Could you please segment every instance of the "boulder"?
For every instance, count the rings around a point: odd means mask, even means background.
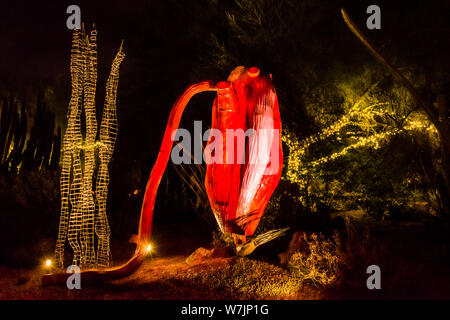
[[[236,255],[231,247],[221,247],[209,249],[202,247],[200,247],[197,249],[191,254],[186,258],[185,262],[190,265],[198,263],[210,258],[226,258],[231,257]]]
[[[198,263],[204,260],[213,256],[214,250],[215,249],[207,249],[203,247],[200,247],[197,249],[191,254],[186,258],[185,262],[190,265]]]

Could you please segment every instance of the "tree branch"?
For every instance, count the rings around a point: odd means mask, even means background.
[[[441,129],[440,123],[438,117],[432,104],[428,101],[422,98],[418,92],[408,79],[402,74],[392,65],[388,61],[362,33],[352,20],[344,9],[341,9],[341,13],[346,24],[349,28],[355,35],[364,45],[374,57],[384,65],[393,75],[396,79],[402,83],[413,96],[426,113],[430,120],[436,127],[439,132]]]

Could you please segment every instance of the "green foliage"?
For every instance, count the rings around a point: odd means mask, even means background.
[[[330,123],[319,108],[319,112],[315,115],[314,108],[310,108],[311,117],[316,119],[317,126],[322,130],[300,143],[294,132],[287,130],[284,139],[290,149],[288,161],[288,169],[284,178],[298,184],[300,189],[300,203],[314,211],[318,211],[319,207],[325,206],[334,210],[345,210],[354,209],[356,205],[378,218],[388,217],[394,212],[408,210],[418,199],[414,197],[414,190],[430,188],[431,184],[424,183],[424,168],[418,168],[415,162],[436,152],[438,140],[434,127],[430,125],[423,113],[419,112],[406,91],[388,77],[366,86],[365,90],[361,85],[363,79],[371,78],[369,71],[360,78],[358,77],[341,83],[337,92],[343,101],[342,105],[345,115],[338,120]]]

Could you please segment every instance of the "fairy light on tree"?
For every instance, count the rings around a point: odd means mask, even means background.
[[[117,127],[116,100],[119,76],[119,67],[125,56],[121,45],[112,65],[110,74],[106,86],[106,93],[99,139],[97,140],[97,125],[95,100],[97,76],[97,33],[95,26],[88,37],[83,30],[74,29],[71,54],[71,65],[72,91],[67,117],[68,121],[66,131],[64,135],[62,153],[62,166],[60,182],[61,198],[61,211],[59,229],[55,252],[55,261],[58,267],[62,267],[64,262],[64,246],[67,239],[74,253],[72,264],[87,268],[106,267],[111,264],[110,238],[110,230],[106,213],[106,207],[109,179],[108,164],[111,159],[117,134]],[[93,180],[97,161],[99,164],[94,192]],[[84,108],[84,126],[82,126],[81,114]],[[82,127],[86,130],[83,136]],[[94,249],[97,242],[97,250]]]
[[[386,102],[381,102],[369,106],[361,110],[353,108],[336,122],[317,133],[300,142],[292,133],[285,131],[282,138],[289,149],[289,155],[286,175],[285,179],[293,183],[302,184],[304,177],[311,170],[319,166],[346,155],[349,151],[361,148],[370,147],[377,149],[391,137],[405,131],[423,131],[427,133],[431,136],[436,136],[437,132],[436,128],[428,121],[423,119],[417,112],[408,113],[402,120],[403,124],[401,127],[394,127],[382,122],[382,119],[387,117],[394,118],[396,115],[388,109],[381,107],[390,104]],[[344,135],[348,135],[349,130],[341,130],[350,125],[357,126],[362,131],[367,131],[371,133],[366,136],[358,137],[349,145],[336,152],[311,161],[305,160],[305,155],[310,147],[317,142],[322,141],[336,134],[337,141],[342,141]],[[385,131],[377,132],[375,127],[382,127]],[[381,119],[376,121],[375,116]]]

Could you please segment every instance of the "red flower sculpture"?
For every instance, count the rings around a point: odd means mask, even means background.
[[[214,102],[212,113],[212,128],[218,130],[222,139],[221,143],[217,143],[216,136],[212,133],[205,149],[205,157],[209,155],[208,149],[210,145],[214,145],[214,159],[207,159],[207,167],[205,183],[211,206],[222,232],[231,233],[235,236],[235,244],[245,243],[245,236],[253,235],[270,198],[278,184],[281,174],[283,157],[281,143],[281,123],[277,97],[270,78],[261,75],[259,69],[254,67],[247,69],[243,67],[237,67],[231,74],[227,81],[219,82],[217,86],[217,97]]]

